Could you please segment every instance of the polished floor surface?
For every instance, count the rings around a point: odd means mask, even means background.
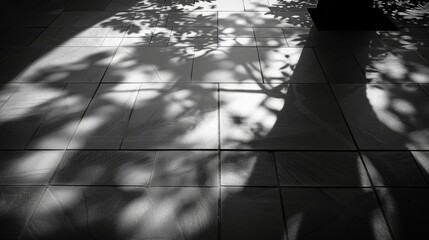
[[[0,2],[0,239],[118,239],[284,240],[307,239],[425,239],[429,217],[429,5],[423,1],[381,1],[378,5],[397,27],[398,31],[317,31],[306,9],[318,5],[312,0],[18,0]]]

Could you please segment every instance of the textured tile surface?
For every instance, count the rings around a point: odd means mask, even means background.
[[[137,152],[129,151],[67,151],[64,155],[51,184],[60,185],[137,185],[148,186],[152,170],[155,157],[155,152],[149,152],[141,151]]]
[[[414,161],[412,155],[408,152],[362,152],[363,158],[373,182],[375,186],[406,186],[411,187],[426,186],[426,182],[420,172],[418,167]]]
[[[427,204],[429,197],[429,193],[428,189],[419,189],[405,188],[401,189],[385,188],[376,189],[380,197],[380,199],[388,221],[392,229],[395,239],[407,239],[418,238],[426,233],[425,228],[428,223],[428,219],[425,213],[429,211]]]
[[[429,98],[418,85],[380,84],[375,84],[359,85],[351,84],[345,85],[335,84],[333,89],[358,145],[362,149],[385,150],[397,150],[410,149],[423,150],[428,149],[429,145],[427,126],[427,120],[428,114],[425,110],[429,104]]]
[[[42,196],[43,192],[43,187],[0,187],[0,237],[3,239],[17,239],[23,228],[27,220],[31,215],[36,207],[39,200]]]
[[[391,239],[387,225],[384,219],[374,194],[371,189],[355,189],[351,188],[345,189],[319,189],[305,188],[307,189],[284,188],[282,192],[283,203],[288,232],[289,239],[341,239],[345,238],[350,239]]]
[[[353,144],[338,107],[327,85],[280,85],[276,87],[266,84],[257,85],[253,84],[232,85],[223,84],[220,89],[221,113],[221,147],[225,149],[243,148],[262,149],[324,149],[328,150],[353,149]]]
[[[358,154],[351,152],[276,152],[275,155],[279,178],[280,185],[285,186],[338,186],[356,186],[354,187],[365,186],[367,187],[371,185],[363,164]]]
[[[217,89],[216,85],[208,84],[192,84],[179,86],[164,84],[153,85],[149,84],[142,84],[136,101],[134,105],[134,109],[130,117],[128,126],[122,144],[122,149],[218,149],[218,120]]]
[[[219,161],[217,152],[213,151],[188,151],[184,152],[174,151],[167,151],[165,152],[157,152],[156,159],[151,181],[151,186],[217,186],[219,183],[219,175],[218,171]]]
[[[23,235],[23,239],[69,239],[86,238],[90,236],[106,239],[148,239],[152,238],[171,239],[217,239],[217,201],[211,199],[217,199],[218,189],[184,188],[154,188],[150,189],[140,188],[113,188],[101,187],[93,188],[71,187],[51,187],[46,193]]]
[[[221,151],[221,184],[224,185],[247,186],[277,186],[276,172],[272,153],[268,152],[254,152],[238,151],[240,152],[232,151]]]
[[[263,238],[272,239],[285,239],[285,233],[282,215],[281,214],[281,207],[278,189],[266,188],[240,188],[234,187],[232,188],[223,188],[221,193],[222,197],[221,230],[221,235],[223,239],[259,239]]]

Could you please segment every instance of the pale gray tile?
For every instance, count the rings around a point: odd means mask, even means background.
[[[216,85],[210,84],[185,84],[177,86],[169,84],[142,84],[141,88],[134,107],[122,146],[122,149],[218,149],[218,119],[217,96],[217,89]]]
[[[36,185],[47,184],[59,162],[63,151],[0,151],[0,184],[17,185]]]
[[[67,151],[64,155],[51,184],[60,185],[139,185],[148,186],[155,157],[155,152],[133,151]]]
[[[217,152],[213,151],[158,151],[156,157],[155,165],[153,171],[150,186],[216,186],[219,184],[219,172],[218,174],[219,162]]]

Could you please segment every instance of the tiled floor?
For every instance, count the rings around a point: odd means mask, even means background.
[[[400,5],[379,3],[398,27],[398,31],[363,31],[353,32],[317,31],[305,8],[316,6],[316,0],[32,0],[17,0],[0,2],[0,239],[203,239],[268,239],[272,240],[315,239],[425,239],[429,216],[429,18],[426,5],[415,5],[406,1]]]

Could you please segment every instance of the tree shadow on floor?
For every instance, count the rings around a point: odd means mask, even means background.
[[[161,159],[162,151],[150,155],[128,154],[114,158],[115,151],[107,151],[97,157],[84,158],[84,167],[75,166],[76,160],[66,160],[80,154],[76,151],[66,152],[56,173],[72,168],[78,168],[63,183],[48,188],[36,211],[24,229],[21,239],[77,239],[109,238],[218,239],[218,220],[235,223],[238,231],[227,232],[225,226],[219,227],[223,239],[233,235],[237,238],[259,236],[250,234],[254,228],[269,232],[272,239],[285,239],[286,233],[292,239],[308,236],[328,236],[335,232],[348,238],[388,239],[389,235],[373,190],[304,189],[280,188],[278,179],[266,185],[256,185],[260,176],[253,173],[260,169],[267,169],[266,161],[271,161],[271,174],[276,174],[279,159],[246,155],[238,157],[239,161],[250,159],[247,163],[238,167],[237,173],[245,172],[245,183],[252,188],[218,188],[219,169],[224,160],[217,148],[225,149],[223,145],[233,142],[231,149],[270,150],[354,150],[351,135],[359,149],[365,149],[365,144],[377,141],[382,137],[394,141],[394,150],[418,149],[427,151],[427,115],[421,103],[424,93],[419,85],[392,85],[399,80],[390,77],[388,69],[377,77],[380,86],[358,83],[354,85],[328,81],[309,86],[302,84],[293,77],[295,70],[302,68],[301,61],[289,62],[277,70],[285,73],[284,82],[257,75],[261,67],[258,62],[266,57],[252,47],[249,54],[239,47],[226,47],[219,51],[212,48],[212,42],[202,43],[198,46],[176,47],[155,52],[146,47],[128,47],[128,51],[117,50],[114,55],[106,50],[65,64],[41,65],[28,80],[32,84],[3,83],[2,109],[4,113],[0,128],[11,132],[12,138],[6,139],[6,148],[14,150],[63,143],[59,149],[65,148],[75,141],[74,149],[89,149],[93,152],[106,148],[115,150],[204,149],[201,158],[192,159],[179,151]],[[224,74],[239,84],[220,86],[220,92],[217,84],[192,84],[190,79],[203,81],[209,75]],[[177,21],[197,23],[211,22],[212,16],[196,15],[188,16],[183,11]],[[375,65],[370,70],[379,69],[373,61],[370,48],[362,47],[358,54],[369,57],[360,62],[363,67]],[[413,65],[405,58],[404,71],[409,71],[398,82],[415,82]],[[74,82],[89,75],[101,81],[101,85]],[[153,179],[160,178],[161,182],[171,176],[178,176],[157,187],[148,187]],[[125,163],[108,167],[96,158],[118,161],[126,159]],[[143,163],[145,171],[150,167],[152,175],[131,175]],[[202,63],[201,79],[194,79],[191,73],[198,63]],[[304,37],[326,41],[315,28]],[[394,208],[398,215],[394,217],[400,220],[405,208],[398,203]],[[362,168],[350,173],[350,178],[362,179]],[[113,23],[106,21],[104,26],[120,26],[122,20],[116,18]],[[356,108],[366,117],[363,121],[352,114]],[[330,225],[325,222],[325,215],[337,221],[338,225]],[[306,19],[295,19],[291,25],[308,24]],[[91,75],[93,69],[102,68],[103,75]],[[190,29],[180,34],[191,35],[197,31]],[[31,105],[20,102],[26,95]],[[320,211],[319,201],[328,204]],[[271,147],[276,142],[284,145],[278,148]],[[359,138],[361,129],[368,138]],[[379,150],[390,147],[381,143]],[[324,115],[325,109],[335,115]],[[321,231],[313,226],[326,226]],[[48,54],[57,50],[53,48],[43,54]],[[222,122],[219,136],[218,121]],[[242,82],[253,83],[251,88]],[[368,40],[364,39],[360,46],[364,46]],[[131,179],[131,186],[123,179]],[[380,50],[384,53],[393,54],[388,50]],[[265,219],[254,219],[257,214]],[[146,1],[145,5],[159,3]],[[231,212],[222,212],[223,206]],[[249,61],[256,55],[256,62]],[[232,24],[236,19],[228,19]],[[277,215],[283,210],[285,215]]]

